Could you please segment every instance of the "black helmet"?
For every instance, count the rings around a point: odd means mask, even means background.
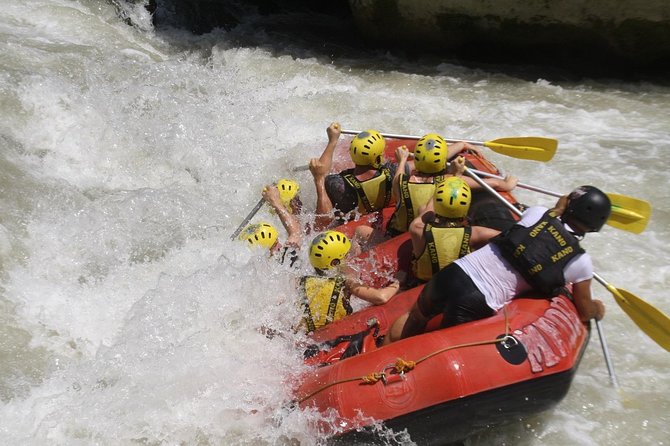
[[[568,202],[567,207],[562,216],[563,221],[569,225],[576,232],[582,234],[586,232],[598,232],[607,221],[611,213],[611,202],[608,196],[596,187],[588,186],[581,186],[572,191],[568,197]]]

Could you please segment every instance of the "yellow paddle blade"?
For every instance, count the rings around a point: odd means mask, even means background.
[[[633,321],[636,325],[658,344],[666,350],[670,352],[670,319],[662,312],[650,304],[629,292],[623,289],[619,289],[609,285],[607,287],[621,308]]]
[[[558,145],[558,141],[552,138],[536,137],[507,137],[484,142],[483,145],[498,153],[517,158],[537,161],[546,162],[552,159],[556,151]]]
[[[610,199],[612,204],[612,212],[607,222],[607,224],[616,228],[628,231],[634,233],[639,233],[643,232],[647,225],[651,214],[651,205],[646,201],[623,195],[618,194],[608,193]]]

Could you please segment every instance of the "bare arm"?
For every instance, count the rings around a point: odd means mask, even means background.
[[[345,269],[345,287],[355,296],[368,302],[373,305],[381,305],[387,302],[392,296],[396,294],[399,288],[399,283],[394,281],[391,285],[381,288],[376,288],[363,284],[357,276],[354,271]]]
[[[589,279],[584,281],[573,284],[573,293],[574,303],[582,321],[586,322],[593,318],[600,320],[604,317],[605,311],[604,303],[597,299],[592,299],[591,290],[591,279]]]
[[[482,180],[490,186],[495,190],[499,191],[508,192],[514,189],[518,183],[518,178],[508,175],[504,179],[490,178],[486,178]],[[482,186],[476,181],[468,176],[463,177],[463,178],[472,190],[482,189]]]
[[[316,158],[310,161],[310,170],[313,174],[315,187],[317,198],[315,213],[315,230],[321,230],[327,227],[333,220],[332,211],[334,207],[326,191],[325,181],[326,175],[315,174],[315,172],[319,170],[319,162]]]
[[[461,141],[448,145],[448,158],[446,159],[451,159],[455,156],[467,150],[471,151],[478,154],[481,154],[480,149],[475,146],[465,142]]]
[[[278,189],[275,185],[268,185],[263,189],[262,196],[271,207],[275,210],[288,234],[286,245],[300,246],[302,239],[302,235],[300,223],[297,216],[288,211],[281,200]]]
[[[319,159],[314,158],[310,160],[309,169],[313,177],[317,196],[316,211],[316,220],[315,222],[317,230],[327,227],[332,221],[332,215],[330,215],[333,209],[333,205],[327,194],[325,186],[325,178],[330,172],[332,167],[334,151],[337,145],[341,131],[339,123],[333,122],[327,129],[328,143]]]
[[[425,248],[425,239],[423,234],[426,224],[433,221],[435,217],[433,206],[433,201],[429,200],[427,204],[419,208],[419,215],[410,223],[408,231],[411,235],[413,255],[418,258],[423,252]]]
[[[403,145],[397,148],[395,152],[396,159],[398,164],[392,184],[392,198],[394,201],[398,201],[401,195],[400,186],[400,176],[404,173],[409,155],[409,151],[408,151],[406,146]]]
[[[341,134],[341,128],[339,122],[332,122],[326,131],[328,138],[328,143],[322,154],[318,160],[327,167],[329,172],[332,166],[333,155],[338,141]]]

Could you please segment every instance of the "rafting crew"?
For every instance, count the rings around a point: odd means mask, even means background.
[[[594,318],[601,320],[606,310],[602,301],[592,298],[590,285],[593,275],[593,265],[590,257],[581,247],[579,242],[587,232],[598,232],[609,218],[611,211],[611,203],[608,196],[594,186],[581,186],[566,196],[561,197],[551,210],[538,206],[529,208],[524,212],[520,221],[493,239],[484,247],[455,261],[432,277],[409,312],[398,318],[392,325],[384,342],[387,343],[422,333],[430,319],[442,313],[441,329],[447,327],[492,316],[515,297],[537,293],[548,298],[554,295],[568,283],[572,283],[572,294],[574,303],[580,317],[584,322]]]
[[[359,249],[352,250],[350,239],[340,232],[331,230],[318,234],[311,243],[309,249],[309,259],[314,272],[299,279],[299,288],[304,312],[304,316],[299,326],[309,332],[352,313],[351,297],[354,296],[372,305],[380,305],[387,302],[400,289],[397,280],[384,287],[374,287],[364,284],[356,270],[346,264],[345,259],[350,255],[359,254]],[[281,180],[275,185],[268,185],[264,187],[262,195],[272,212],[278,216],[287,232],[288,236],[284,244],[280,243],[278,232],[271,224],[263,222],[250,225],[241,232],[240,239],[246,241],[250,246],[267,248],[273,257],[281,263],[299,269],[300,263],[299,254],[304,235],[297,215],[301,204],[297,194],[299,190],[298,184],[290,180]]]
[[[356,167],[329,175],[333,160],[333,153],[342,131],[336,121],[327,128],[328,144],[320,158],[310,160],[309,168],[313,176],[317,197],[315,228],[343,221],[354,213],[363,214],[378,211],[397,201],[396,208],[388,226],[387,237],[410,231],[412,242],[411,268],[415,279],[422,283],[455,260],[484,245],[488,239],[498,234],[498,230],[478,225],[470,226],[466,217],[472,200],[470,187],[462,176],[465,161],[462,156],[448,164],[447,159],[467,150],[479,153],[474,146],[464,142],[448,145],[440,135],[433,133],[425,135],[417,142],[413,160],[409,160],[409,151],[403,146],[396,150],[397,164],[384,161],[385,142],[382,135],[372,129],[354,136],[348,151]],[[400,283],[396,280],[384,287],[366,286],[353,268],[342,263],[346,256],[359,254],[361,241],[365,242],[375,229],[363,226],[356,229],[355,248],[350,255],[352,243],[344,234],[336,231],[326,231],[316,236],[309,247],[309,259],[315,273],[301,278],[299,288],[305,314],[301,324],[310,331],[352,313],[350,299],[352,294],[373,305],[383,304],[399,291]],[[262,194],[272,213],[278,216],[288,235],[284,244],[280,243],[277,230],[269,223],[257,223],[246,228],[240,237],[252,246],[259,245],[269,250],[272,256],[281,263],[300,267],[300,251],[304,235],[298,216],[303,205],[298,197],[299,185],[291,180],[280,180],[277,184],[265,186]],[[507,177],[503,180],[491,179],[492,186],[501,190],[511,190],[516,184],[516,178]]]

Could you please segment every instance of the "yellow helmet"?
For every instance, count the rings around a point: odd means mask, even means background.
[[[279,192],[280,198],[285,207],[290,211],[292,210],[291,204],[291,200],[296,196],[299,191],[299,184],[295,181],[288,179],[281,179],[277,182],[276,186]]]
[[[434,133],[424,135],[417,143],[414,152],[414,160],[416,169],[420,172],[430,174],[438,173],[444,170],[446,166],[448,153],[446,141],[438,134]]]
[[[378,167],[383,163],[384,159],[385,140],[380,133],[374,130],[366,130],[355,136],[350,145],[350,152],[351,158],[356,165],[373,165],[374,167]]]
[[[247,241],[250,246],[260,246],[271,249],[277,241],[278,237],[278,232],[273,226],[267,223],[256,223],[248,226],[244,229],[239,237],[240,240]]]
[[[434,195],[434,205],[435,213],[439,216],[452,219],[463,218],[467,215],[471,201],[471,192],[470,188],[465,181],[458,177],[449,177],[444,181],[439,183],[436,187]]]
[[[310,246],[309,256],[310,262],[314,268],[321,269],[328,269],[339,264],[347,254],[351,247],[351,243],[347,237],[342,233],[337,231],[329,230],[317,235],[313,240]]]

